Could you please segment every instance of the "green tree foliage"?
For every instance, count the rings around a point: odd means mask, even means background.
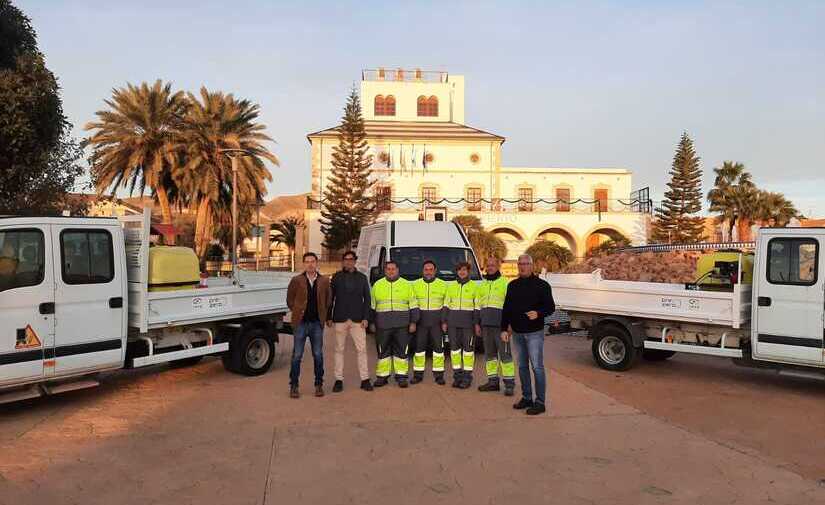
[[[543,268],[550,272],[558,271],[574,261],[574,257],[571,251],[565,247],[548,240],[538,241],[531,245],[525,252],[533,258],[534,264],[534,268],[539,270]]]
[[[492,257],[503,259],[507,253],[507,248],[505,243],[493,233],[485,230],[479,218],[473,215],[459,215],[450,220],[462,227],[479,262],[483,264],[487,258]]]
[[[678,243],[688,243],[701,241],[704,233],[704,222],[702,217],[698,214],[701,210],[701,200],[702,196],[701,183],[702,171],[700,165],[700,159],[696,154],[693,142],[685,131],[679,142],[670,171],[671,179],[667,185],[669,189],[665,193],[661,208],[656,210],[656,219],[653,224],[653,230],[652,237],[655,242]]]
[[[0,214],[54,214],[71,208],[73,203],[68,194],[84,171],[78,162],[83,154],[78,144],[70,135],[71,127],[63,113],[57,80],[45,65],[43,55],[37,50],[36,36],[28,18],[7,0],[0,0]]]
[[[362,115],[360,99],[354,88],[348,97],[339,131],[339,143],[333,149],[331,175],[323,196],[324,200],[321,212],[321,230],[324,235],[324,247],[331,250],[337,250],[350,247],[353,242],[358,239],[362,227],[372,222],[376,214],[375,204],[369,194],[373,184],[371,177],[372,156],[367,154],[366,134]]]
[[[171,85],[157,80],[152,86],[142,82],[138,87],[128,83],[127,87],[113,90],[111,99],[105,101],[109,109],[96,112],[98,120],[87,124],[84,129],[96,131],[88,141],[94,150],[90,160],[92,179],[99,193],[106,191],[113,192],[121,188],[128,188],[131,196],[137,187],[139,194],[143,194],[147,186],[152,190],[160,206],[164,223],[172,223],[172,216],[169,194],[178,195],[172,176],[172,169],[175,159],[171,151],[175,134],[181,128],[188,102],[183,92],[172,92]]]
[[[733,227],[738,227],[740,240],[749,240],[750,224],[754,222],[772,226],[786,226],[792,218],[799,217],[799,213],[793,204],[785,198],[783,194],[760,190],[753,181],[751,175],[740,162],[725,161],[721,166],[713,169],[716,175],[713,188],[708,192],[707,199],[710,205],[709,210],[718,214],[718,218],[728,227],[728,236],[732,237]]]
[[[297,231],[304,223],[303,219],[297,216],[288,216],[272,224],[271,235],[276,244],[283,244],[292,252],[296,246]]]
[[[619,234],[619,236],[615,236],[593,248],[589,249],[586,254],[587,257],[601,256],[611,254],[620,249],[628,247],[632,244],[627,237]]]

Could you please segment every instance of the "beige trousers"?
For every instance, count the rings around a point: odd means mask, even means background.
[[[366,339],[366,330],[362,327],[360,322],[356,323],[351,320],[334,323],[334,327],[336,340],[334,360],[334,375],[336,380],[343,380],[344,362],[344,354],[347,335],[351,337],[357,352],[357,360],[359,372],[361,380],[369,379],[369,372],[367,362]]]

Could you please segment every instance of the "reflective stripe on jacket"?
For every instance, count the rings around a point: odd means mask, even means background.
[[[468,328],[479,322],[479,307],[478,302],[481,291],[478,283],[472,280],[462,283],[457,280],[447,282],[447,291],[444,302],[447,313],[446,318],[449,325],[459,327]]]
[[[375,283],[372,288],[371,306],[374,313],[376,328],[396,328],[405,326],[412,322],[417,322],[419,318],[418,302],[412,287],[412,283],[403,278],[399,278],[391,282],[384,277]]]
[[[413,282],[413,289],[418,302],[419,308],[421,313],[420,318],[420,323],[424,325],[429,326],[440,324],[444,319],[446,312],[444,309],[444,301],[447,289],[447,284],[443,279],[436,278],[428,283],[423,277]]]
[[[481,283],[481,294],[479,299],[480,317],[482,326],[492,326],[499,327],[501,323],[501,317],[508,286],[509,282],[505,277],[501,276],[494,280],[490,280],[484,279]]]

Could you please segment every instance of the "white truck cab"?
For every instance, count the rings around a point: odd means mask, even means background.
[[[825,280],[820,274],[825,266],[825,228],[761,228],[757,236],[752,285],[744,282],[742,256],[739,261],[739,280],[728,287],[640,282],[603,280],[599,271],[588,274],[548,274],[547,279],[553,288],[558,308],[570,313],[572,327],[589,329],[594,360],[602,368],[617,371],[630,369],[639,355],[649,360],[662,360],[680,352],[732,358],[736,364],[774,369],[784,374],[825,378]]]
[[[383,268],[386,261],[393,260],[398,264],[401,276],[409,280],[420,278],[423,261],[430,260],[435,261],[438,271],[437,275],[444,280],[455,279],[455,266],[461,262],[468,262],[471,266],[470,278],[474,280],[481,280],[479,265],[464,231],[456,223],[445,221],[387,221],[364,227],[361,232],[358,244],[356,268],[368,276],[372,284],[383,276]]]
[[[0,403],[98,385],[93,375],[103,371],[165,363],[191,364],[206,355],[221,354],[227,370],[256,376],[269,370],[286,307],[286,289],[289,275],[272,272],[238,272],[234,278],[209,278],[201,286],[169,291],[153,291],[148,282],[150,263],[149,245],[151,216],[148,211],[142,215],[117,218],[59,217],[0,217]]]

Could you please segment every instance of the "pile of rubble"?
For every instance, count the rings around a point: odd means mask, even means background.
[[[702,253],[693,251],[673,251],[657,253],[650,252],[642,253],[616,253],[588,258],[584,261],[568,265],[561,273],[590,273],[598,269],[602,269],[602,278],[609,280],[621,280],[645,282],[676,283],[683,283],[694,282],[697,262]]]

